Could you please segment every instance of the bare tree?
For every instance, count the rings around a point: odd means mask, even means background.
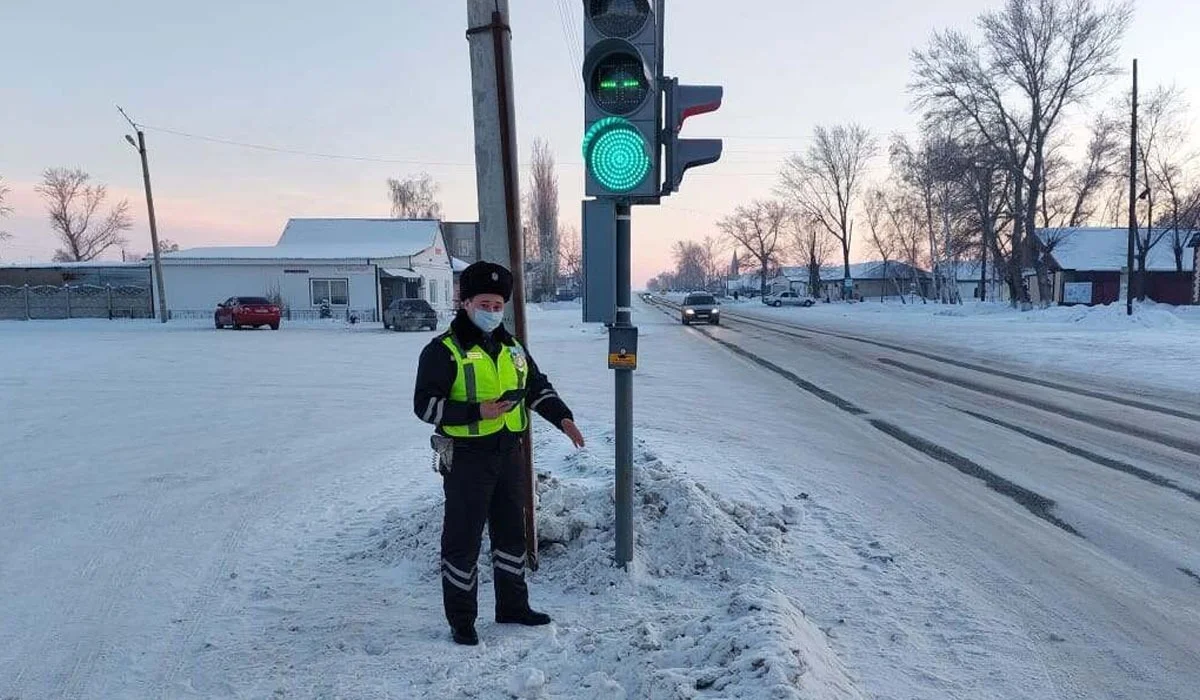
[[[676,266],[673,276],[679,285],[691,290],[697,290],[706,287],[708,279],[708,263],[705,252],[704,247],[696,241],[676,241],[672,249],[672,255]]]
[[[1187,240],[1177,225],[1184,207],[1187,187],[1187,169],[1195,155],[1186,151],[1188,135],[1185,120],[1187,106],[1181,91],[1177,88],[1160,86],[1152,92],[1139,117],[1139,173],[1142,190],[1140,200],[1147,209],[1143,219],[1146,223],[1145,231],[1139,230],[1135,239],[1139,279],[1139,295],[1144,297],[1145,287],[1146,261],[1151,250],[1165,239],[1171,244],[1178,272],[1183,272],[1183,255]],[[1154,206],[1165,197],[1168,212],[1156,219]]]
[[[793,213],[788,226],[787,254],[805,268],[808,276],[808,291],[811,296],[818,297],[821,293],[821,273],[834,257],[836,249],[835,242],[817,222],[799,213]]]
[[[59,262],[94,260],[111,247],[123,245],[125,240],[120,233],[131,228],[128,200],[122,200],[105,214],[99,212],[107,197],[107,188],[104,184],[89,185],[90,175],[80,169],[52,168],[44,171],[42,183],[34,189],[45,199],[52,227],[64,247],[56,250],[53,260]]]
[[[559,227],[560,238],[559,255],[559,263],[561,271],[571,282],[573,286],[577,289],[582,285],[583,273],[582,242],[578,230],[568,225]]]
[[[757,263],[760,271],[760,292],[765,295],[768,272],[772,266],[778,264],[778,257],[785,243],[784,237],[785,229],[792,215],[788,206],[777,200],[756,200],[750,204],[737,207],[733,213],[719,221],[717,225],[724,235],[738,246],[745,248]]]
[[[391,213],[393,218],[404,219],[442,219],[442,209],[437,197],[439,186],[427,172],[420,175],[403,179],[389,178],[387,182],[392,209]]]
[[[5,203],[6,198],[11,190],[3,184],[3,178],[0,176],[0,218],[4,218],[13,212],[13,208]],[[0,229],[0,241],[8,240],[12,235]]]
[[[161,254],[178,252],[181,249],[179,244],[167,238],[159,238],[159,253]]]
[[[967,124],[997,152],[1005,154],[1014,182],[1012,196],[1015,215],[1011,235],[1010,285],[1027,304],[1019,271],[1034,262],[1031,239],[1034,235],[1045,176],[1047,155],[1067,107],[1084,101],[1104,78],[1114,75],[1119,42],[1129,24],[1133,8],[1127,3],[1099,8],[1090,0],[1006,0],[1002,9],[982,14],[977,21],[983,37],[980,43],[954,30],[937,32],[927,48],[913,53],[914,81],[911,88],[917,103],[940,118]],[[1045,271],[1037,265],[1040,278]]]
[[[829,127],[817,126],[814,132],[814,142],[804,156],[794,154],[785,163],[781,177],[781,191],[792,199],[793,207],[822,227],[841,244],[845,279],[850,280],[849,256],[853,240],[854,222],[852,210],[860,193],[863,178],[869,162],[877,153],[877,141],[863,126],[852,124]]]
[[[558,230],[559,208],[559,191],[554,156],[548,143],[541,139],[534,139],[532,147],[532,158],[529,190],[526,201],[528,222],[536,242],[536,256],[527,259],[541,261],[540,269],[543,277],[535,287],[534,294],[543,296],[552,292],[557,283],[559,255],[559,235]]]
[[[884,275],[891,280],[900,299],[904,301],[903,292],[895,275],[893,265],[897,254],[901,248],[901,241],[889,217],[888,194],[882,189],[876,188],[867,192],[864,210],[868,224],[869,242],[872,248],[878,255],[884,267]]]

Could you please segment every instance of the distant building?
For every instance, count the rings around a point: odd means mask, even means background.
[[[226,246],[188,249],[161,256],[169,312],[174,318],[210,316],[217,303],[231,296],[263,296],[276,299],[283,305],[289,318],[315,318],[322,304],[327,302],[338,316],[356,315],[363,320],[380,320],[383,311],[395,299],[424,299],[445,316],[455,306],[452,262],[441,223],[435,220],[365,219],[291,219],[275,246]]]
[[[1120,301],[1125,280],[1123,273],[1127,264],[1128,228],[1075,228],[1071,229],[1041,229],[1036,234],[1052,278],[1051,303],[1097,305]],[[1177,272],[1172,248],[1164,239],[1150,249],[1146,262],[1146,297],[1157,302],[1177,305],[1193,303],[1195,256],[1184,256],[1184,272]],[[1038,286],[1033,271],[1027,271],[1026,282],[1036,302]]]
[[[881,260],[851,264],[849,269],[852,286],[852,298],[859,300],[895,298],[908,295],[929,296],[932,289],[932,277],[929,272],[898,261],[890,261],[885,265]],[[845,299],[844,288],[845,271],[842,265],[824,267],[821,272],[822,296],[830,300]]]

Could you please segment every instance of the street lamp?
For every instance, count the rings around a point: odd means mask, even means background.
[[[165,293],[165,288],[162,271],[155,212],[153,202],[147,155],[143,130],[118,106],[118,110],[136,131],[137,140],[126,133],[125,140],[139,152],[141,160],[146,195],[154,265],[154,275],[156,279],[160,322],[165,324],[168,320]]]

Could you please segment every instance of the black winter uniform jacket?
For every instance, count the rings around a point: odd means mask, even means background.
[[[431,341],[421,353],[414,394],[414,412],[418,418],[436,427],[440,434],[443,426],[467,425],[481,420],[479,404],[449,400],[451,389],[457,375],[456,363],[452,353],[443,343],[444,333]],[[573,419],[573,413],[558,396],[548,378],[542,373],[526,349],[529,372],[527,380],[526,405],[560,430],[564,419]],[[477,344],[495,360],[503,349],[516,343],[515,339],[501,326],[488,336],[470,320],[465,311],[460,310],[451,324],[448,334],[453,334],[461,347],[467,349]],[[513,434],[503,429],[497,439],[506,440]]]

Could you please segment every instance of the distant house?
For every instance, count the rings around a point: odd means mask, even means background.
[[[448,314],[453,307],[453,268],[440,221],[431,220],[366,219],[291,219],[275,246],[227,246],[189,249],[161,256],[169,312],[176,317],[207,317],[218,302],[235,295],[277,297],[291,318],[315,317],[323,303],[328,303],[337,316],[355,315],[364,320],[378,320],[393,299],[425,299],[440,312]]]
[[[852,263],[849,271],[853,287],[852,298],[860,300],[893,298],[911,294],[928,296],[932,286],[932,278],[929,272],[901,262],[889,261],[886,265],[880,261]],[[844,281],[845,271],[842,265],[824,267],[821,272],[822,295],[828,300],[839,300],[844,298]]]
[[[958,298],[964,301],[976,300],[999,301],[1006,301],[1009,297],[1008,286],[1001,277],[998,268],[989,261],[985,270],[982,262],[978,260],[956,262],[953,267],[943,274],[953,274],[953,280],[958,290]]]
[[[1041,229],[1036,233],[1048,268],[1053,276],[1052,302],[1065,305],[1077,304],[1098,305],[1120,301],[1123,284],[1123,272],[1127,265],[1128,228],[1076,228],[1072,229]],[[1175,259],[1170,246],[1164,241],[1150,249],[1146,263],[1146,293],[1148,298],[1161,303],[1187,304],[1192,302],[1196,261],[1185,257],[1184,272],[1176,272]],[[1027,271],[1026,280],[1035,301],[1037,284],[1031,271]]]

